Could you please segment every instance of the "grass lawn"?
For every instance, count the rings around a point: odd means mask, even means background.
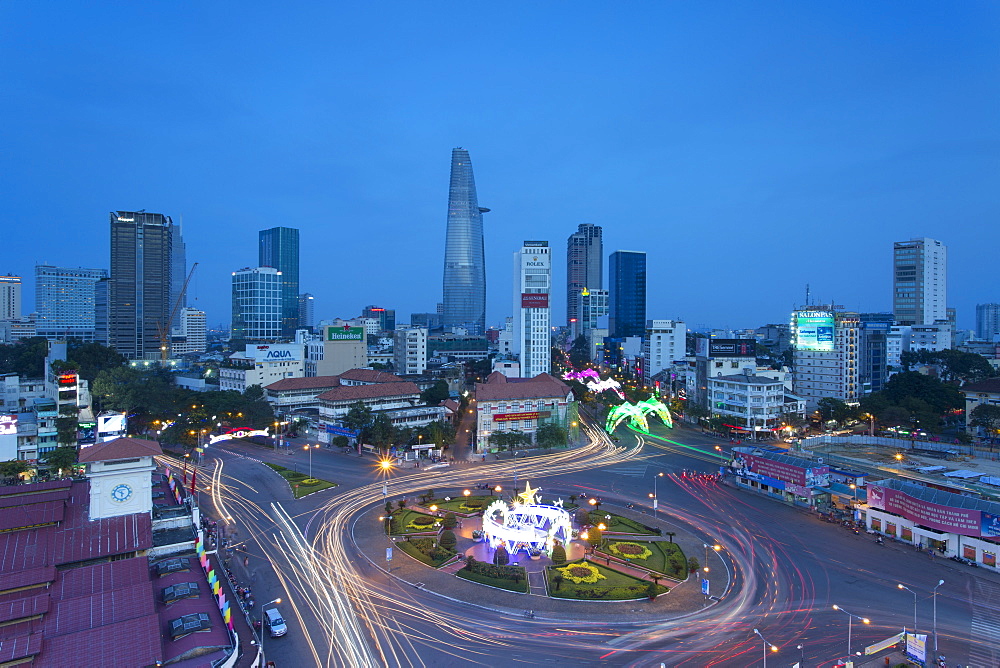
[[[288,483],[293,492],[294,498],[297,499],[317,491],[337,486],[337,484],[329,481],[314,478],[310,479],[306,474],[297,472],[290,470],[283,466],[267,462],[267,466],[279,473]]]
[[[419,513],[405,508],[401,513],[397,510],[393,516],[397,527],[392,533],[392,535],[402,535],[432,531],[436,531],[435,523],[440,521],[441,518],[437,518],[423,513]]]
[[[433,546],[437,540],[429,538],[416,538],[410,541],[400,541],[393,544],[419,561],[436,569],[456,555],[455,551]]]
[[[446,501],[443,499],[435,499],[426,504],[420,503],[422,507],[428,508],[432,505],[436,505],[440,510],[466,514],[478,513],[492,502],[491,496],[471,496],[467,498],[460,495],[456,497],[452,497],[450,501]],[[467,501],[474,503],[481,503],[480,508],[473,505],[467,505]]]
[[[640,523],[609,512],[598,510],[592,510],[589,514],[590,520],[593,525],[597,525],[603,523],[608,526],[607,531],[641,535],[659,535],[656,531]],[[606,519],[606,515],[610,515],[610,520]]]
[[[650,583],[596,563],[578,560],[565,565],[569,566],[586,564],[597,569],[598,573],[604,577],[595,583],[576,583],[567,578],[563,579],[557,590],[554,577],[558,572],[557,567],[549,567],[547,574],[550,597],[557,598],[595,600],[628,600],[646,597]],[[663,585],[656,585],[656,594],[668,592],[669,588]]]
[[[620,558],[626,558],[631,550],[625,545],[618,552],[612,547],[619,543],[627,543],[642,546],[652,553],[645,559],[630,557],[630,561],[639,566],[661,573],[678,580],[683,580],[687,572],[687,564],[686,557],[678,544],[662,541],[622,541],[612,538],[606,538],[601,552]],[[672,554],[678,556],[671,559]]]
[[[474,582],[516,592],[524,593],[528,593],[528,584],[526,575],[519,581],[503,578],[497,578],[470,572],[466,568],[455,572],[458,577]]]

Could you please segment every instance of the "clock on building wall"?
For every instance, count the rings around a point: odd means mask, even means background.
[[[132,490],[130,486],[125,484],[119,484],[112,489],[111,494],[111,499],[122,504],[132,496]]]

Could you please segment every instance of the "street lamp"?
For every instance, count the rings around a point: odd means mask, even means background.
[[[306,444],[303,448],[309,452],[309,478],[313,480],[312,469],[312,453],[313,449],[321,447],[317,444],[314,445],[310,444]]]
[[[914,613],[913,632],[916,633],[917,629],[917,594],[911,589],[902,584],[898,584],[897,587],[901,590],[905,590],[911,593],[914,597]]]
[[[264,653],[264,640],[265,634],[262,623],[260,631],[260,645],[261,665],[266,665]],[[266,617],[265,608],[270,605],[280,605],[282,601],[280,597],[265,604],[261,607],[261,613],[262,619]]]
[[[853,493],[854,506],[855,505],[857,505],[857,486],[855,483],[851,483],[849,486]]]
[[[514,482],[513,492],[516,496],[518,487],[517,484],[517,467],[516,463],[517,455],[520,452],[515,450],[512,455],[513,467],[513,484]]]
[[[859,619],[862,623],[867,625],[870,624],[870,620],[853,614],[848,612],[841,607],[835,604],[832,609],[845,613],[849,618],[848,643],[848,657],[852,656],[852,623],[854,618]]]
[[[710,546],[706,543],[702,545],[705,549],[705,561],[703,566],[703,570],[706,574],[711,570],[708,566],[708,562],[709,546],[716,552],[718,552],[722,549],[720,545],[716,543]]]
[[[652,497],[653,502],[654,518],[656,514],[658,506],[657,483],[657,479],[664,476],[664,472],[660,472],[653,476],[654,489]]]
[[[938,654],[938,640],[936,626],[936,596],[937,588],[945,583],[945,582],[942,578],[933,589],[932,599],[933,601],[933,623],[934,645],[935,654]]]
[[[755,628],[753,630],[756,635],[760,637],[763,642],[763,667],[766,668],[766,662],[769,648],[773,652],[778,652],[778,647],[774,645],[769,643],[763,636],[759,630]]]

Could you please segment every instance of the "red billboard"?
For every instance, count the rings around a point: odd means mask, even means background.
[[[867,490],[869,507],[899,515],[915,523],[928,528],[951,533],[972,536],[980,536],[982,532],[982,513],[978,510],[959,508],[932,503],[913,497],[903,492],[882,486],[869,484]]]
[[[739,467],[742,459],[742,467],[757,474],[803,487],[809,487],[828,484],[829,466],[824,465],[807,468],[793,464],[747,454],[739,453],[735,455],[734,463]]]
[[[552,411],[539,411],[537,412],[526,412],[502,414],[497,414],[493,416],[493,421],[498,422],[521,420],[529,420],[547,417],[549,417]]]
[[[546,293],[522,293],[521,298],[521,308],[548,308],[549,295]]]

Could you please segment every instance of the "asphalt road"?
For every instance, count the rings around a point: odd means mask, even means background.
[[[769,656],[770,664],[790,666],[802,657],[807,666],[828,666],[848,652],[848,616],[832,605],[872,621],[868,626],[853,619],[851,643],[853,652],[913,625],[914,597],[900,583],[917,592],[917,630],[930,633],[932,625],[931,587],[944,578],[937,597],[938,642],[950,665],[999,666],[1000,658],[1000,577],[943,560],[933,560],[901,545],[878,546],[869,538],[821,521],[800,510],[739,490],[677,475],[682,469],[718,470],[713,446],[729,444],[681,427],[665,434],[675,443],[650,440],[626,457],[587,451],[559,455],[566,462],[575,456],[585,464],[574,467],[531,458],[517,463],[521,475],[549,489],[584,490],[614,503],[648,504],[655,473],[664,472],[657,485],[661,517],[667,512],[723,546],[722,556],[735,575],[736,588],[717,605],[681,621],[650,624],[533,620],[452,601],[397,583],[356,553],[347,530],[353,512],[382,498],[373,460],[320,448],[313,453],[313,475],[342,485],[295,502],[279,477],[247,457],[273,460],[305,472],[309,456],[295,447],[289,455],[237,444],[213,450],[224,465],[216,491],[244,537],[258,539],[248,544],[258,602],[281,596],[289,602],[280,607],[291,622],[289,635],[266,643],[268,658],[279,666],[363,664],[448,666],[514,664],[589,665],[760,666],[764,645],[754,629],[780,649]],[[402,470],[389,481],[390,491],[464,486],[481,482],[512,484],[514,462],[507,460],[436,469]],[[264,550],[275,560],[277,574],[264,566]],[[487,592],[480,603],[489,608]]]

